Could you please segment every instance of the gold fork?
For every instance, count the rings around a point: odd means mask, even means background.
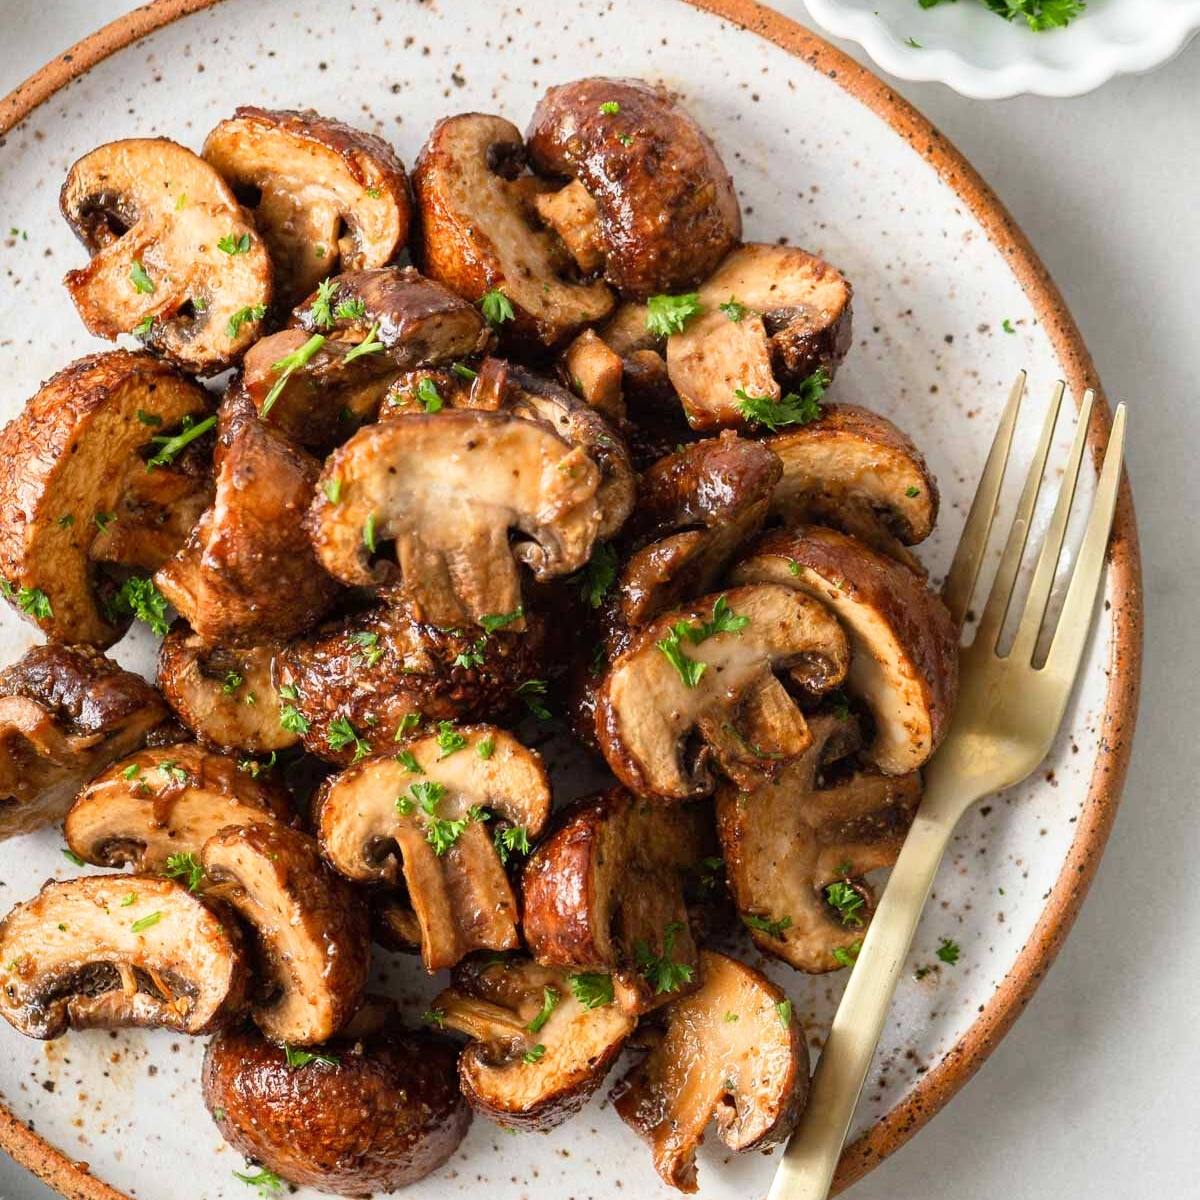
[[[1084,535],[1044,662],[1035,659],[1070,518],[1094,397],[1090,390],[1084,395],[1063,480],[1010,650],[1002,654],[1001,643],[1065,388],[1057,384],[990,593],[972,643],[961,652],[959,702],[946,739],[925,769],[925,790],[921,805],[867,932],[815,1072],[808,1107],[782,1158],[767,1200],[825,1200],[905,959],[939,864],[959,819],[974,801],[1026,779],[1046,756],[1058,731],[1080,665],[1100,590],[1107,545],[1120,482],[1126,417],[1124,404],[1117,408]],[[988,543],[1025,386],[1024,372],[1015,383],[997,431],[943,592],[954,620],[962,625]]]

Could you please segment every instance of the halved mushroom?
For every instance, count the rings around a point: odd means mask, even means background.
[[[772,512],[790,526],[810,522],[837,528],[921,571],[920,564],[905,547],[924,541],[932,531],[938,514],[939,494],[936,481],[914,443],[886,418],[854,405],[827,405],[816,421],[765,440],[783,464],[783,472],[772,501]]]
[[[446,1163],[466,1134],[472,1115],[455,1082],[455,1049],[447,1039],[402,1030],[389,1015],[368,1032],[350,1031],[320,1048],[300,1053],[271,1043],[251,1026],[224,1030],[208,1044],[202,1076],[205,1104],[225,1139],[240,1152],[291,1183],[348,1197],[388,1193],[416,1182]]]
[[[567,383],[589,406],[611,421],[620,422],[625,419],[626,409],[622,394],[623,364],[621,357],[602,340],[591,328],[577,336],[567,348],[562,357],[560,368]]]
[[[206,138],[202,156],[249,206],[276,268],[279,303],[290,308],[334,271],[383,267],[404,247],[409,228],[411,204],[405,168],[390,145],[382,139],[311,111],[272,110],[240,105],[232,118],[219,123]]]
[[[730,889],[741,916],[758,948],[806,972],[825,972],[852,965],[874,907],[874,893],[862,876],[895,862],[921,797],[919,773],[894,776],[834,764],[854,751],[861,739],[856,719],[821,713],[810,720],[814,743],[803,757],[785,768],[779,779],[747,791],[721,785],[716,794],[718,826]]]
[[[294,713],[288,724],[303,728],[306,749],[326,760],[349,766],[365,743],[380,751],[423,720],[500,720],[519,706],[519,688],[546,675],[544,621],[536,612],[523,613],[524,631],[512,632],[518,613],[492,614],[487,631],[442,628],[414,620],[400,604],[384,604],[323,628],[284,647],[278,662],[281,686]]]
[[[478,301],[489,291],[501,291],[512,308],[511,330],[521,337],[548,347],[563,342],[582,327],[604,318],[613,306],[613,294],[603,282],[575,282],[566,275],[570,260],[557,236],[535,225],[531,199],[542,185],[525,173],[525,149],[519,129],[500,117],[471,113],[444,118],[435,126],[417,160],[412,180],[420,214],[417,257],[424,272],[469,300]]]
[[[820,602],[841,621],[850,640],[852,654],[846,681],[848,693],[861,699],[872,712],[875,724],[875,739],[864,749],[864,757],[886,774],[903,775],[920,767],[933,753],[947,730],[958,692],[958,632],[941,598],[926,587],[922,578],[895,560],[874,551],[846,534],[816,526],[803,526],[796,529],[771,531],[761,536],[731,572],[731,580],[743,584],[772,584],[792,588]]]
[[[570,446],[546,425],[507,414],[457,410],[364,427],[327,460],[308,522],[313,544],[326,571],[349,585],[398,583],[419,618],[445,627],[478,621],[485,615],[511,612],[522,606],[521,587],[515,559],[531,567],[539,580],[567,574],[586,563],[604,516],[599,501],[601,471],[582,449]],[[370,557],[386,541],[394,541],[399,566]],[[524,536],[510,542],[510,529]]]
[[[684,894],[685,876],[706,853],[704,816],[693,806],[666,806],[638,799],[620,787],[571,804],[527,863],[522,877],[523,927],[527,945],[535,959],[542,964],[618,970],[637,994],[638,1007],[645,1009],[685,987],[694,975],[697,951],[690,932]]]
[[[299,743],[299,733],[284,729],[281,723],[282,702],[271,673],[275,650],[268,645],[245,648],[210,646],[182,622],[177,622],[160,647],[156,679],[157,686],[184,726],[200,741],[222,750],[239,750],[258,755],[284,749]]]
[[[88,331],[110,340],[132,331],[157,352],[192,373],[214,374],[236,361],[257,335],[272,297],[272,262],[254,224],[216,171],[200,157],[166,138],[121,140],[100,146],[73,163],[60,194],[60,206],[65,219],[93,257],[87,267],[69,272],[64,280]]]
[[[156,692],[142,678],[123,670],[90,645],[73,647],[53,644],[34,647],[0,674],[0,839],[26,833],[62,818],[80,785],[112,762],[139,748],[151,730],[167,719],[167,711]]]
[[[620,980],[602,972],[572,973],[564,969],[537,965],[523,956],[493,960],[468,960],[455,968],[453,983],[434,1000],[432,1010],[440,1023],[473,1039],[459,1058],[459,1081],[470,1106],[506,1128],[546,1131],[578,1112],[601,1084],[636,1025],[635,1007]]]
[[[611,667],[600,688],[596,708],[596,734],[605,757],[617,777],[637,795],[682,800],[710,794],[715,784],[708,764],[714,759],[725,774],[746,787],[778,774],[784,763],[802,754],[812,740],[799,708],[775,674],[787,671],[795,683],[817,693],[839,685],[850,661],[846,638],[834,617],[820,604],[787,587],[765,584],[735,589],[663,615],[644,628]]]
[[[152,876],[95,876],[48,882],[35,897],[14,907],[0,924],[0,1015],[24,1035],[49,1041],[72,1028],[161,1027],[192,1035],[212,1032],[244,1009],[250,970],[234,917],[208,904],[177,882]]]
[[[97,593],[106,581],[100,562],[154,569],[178,549],[211,494],[207,478],[182,466],[180,450],[207,426],[208,399],[205,391],[170,367],[145,354],[115,351],[80,359],[51,378],[0,435],[0,567],[9,600],[54,640],[109,645],[121,635],[127,623]],[[186,420],[196,423],[174,443],[165,438]],[[113,542],[119,531],[123,547]]]
[[[327,781],[317,799],[315,823],[324,854],[337,870],[354,881],[404,883],[420,926],[422,959],[429,972],[453,965],[474,949],[508,950],[519,945],[516,901],[503,864],[511,848],[526,845],[544,826],[550,807],[550,788],[541,758],[507,733],[490,726],[447,727],[408,744],[398,757],[370,757]]]
[[[316,460],[260,420],[245,392],[235,389],[227,393],[220,410],[218,443],[215,457],[216,495],[177,556],[158,570],[155,580],[162,592],[202,639],[211,643],[254,644],[270,639],[285,639],[309,629],[331,606],[338,590],[335,582],[321,570],[306,536],[301,518],[311,501],[319,468]]]
[[[208,881],[205,894],[220,896],[253,928],[258,960],[259,993],[252,1001],[251,1016],[268,1038],[280,1043],[311,1045],[326,1041],[339,1031],[360,1005],[370,969],[370,940],[366,905],[358,894],[324,864],[313,837],[272,821],[221,829],[204,844],[201,861]]]
[[[779,405],[783,385],[799,385],[819,372],[830,379],[850,346],[852,287],[832,266],[796,247],[752,242],[733,251],[699,289],[700,313],[667,339],[668,372],[693,429],[793,424],[805,417],[801,405]],[[747,407],[753,400],[762,402],[754,408]]]
[[[711,1118],[715,1117],[719,1138],[734,1152],[767,1149],[789,1137],[808,1101],[809,1065],[804,1033],[784,992],[762,974],[737,960],[706,950],[700,952],[700,988],[666,1008],[668,1025],[664,1036],[612,1091],[617,1114],[650,1144],[656,1170],[666,1183],[688,1193],[697,1191],[695,1151]]]
[[[195,871],[203,844],[221,828],[274,820],[285,824],[292,819],[284,792],[240,769],[235,759],[187,743],[168,747],[143,750],[119,762],[92,780],[79,794],[67,816],[64,829],[67,844],[75,855],[87,862],[106,867],[132,866],[135,871],[158,872],[167,869],[171,858]]]
[[[741,216],[733,182],[711,140],[666,91],[636,79],[588,78],[549,88],[533,114],[527,134],[530,161],[541,175],[572,178],[564,192],[537,200],[539,212],[559,233],[583,271],[594,270],[602,258],[605,279],[623,294],[640,300],[656,293],[686,290],[703,279],[741,239]]]

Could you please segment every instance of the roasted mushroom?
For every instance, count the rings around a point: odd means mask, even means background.
[[[292,819],[283,791],[239,768],[235,760],[188,743],[164,748],[143,750],[112,766],[84,787],[69,811],[64,828],[67,844],[75,855],[89,863],[110,867],[131,866],[137,871],[160,872],[168,869],[199,885],[199,854],[206,840],[222,828],[274,820],[283,823]]]
[[[638,1007],[647,1008],[683,988],[694,976],[697,951],[690,932],[684,894],[685,877],[706,853],[703,815],[693,806],[667,806],[637,799],[623,789],[619,788],[579,800],[567,809],[527,862],[522,879],[524,935],[532,956],[542,964],[619,970],[637,994]]]
[[[130,615],[114,603],[115,575],[106,578],[107,563],[155,569],[175,552],[207,502],[211,487],[204,475],[183,468],[188,446],[209,427],[207,393],[175,370],[145,354],[114,351],[81,359],[51,378],[0,435],[0,567],[10,602],[54,640],[108,645],[122,634]],[[195,422],[177,438],[167,437],[185,421]]]
[[[913,442],[886,418],[853,405],[826,405],[817,420],[767,439],[765,443],[781,460],[783,471],[772,501],[772,513],[789,526],[809,522],[837,528],[919,570],[920,564],[906,547],[922,542],[932,532],[938,513],[939,495],[936,481]]]
[[[253,1026],[225,1030],[208,1044],[202,1076],[205,1103],[223,1136],[236,1149],[291,1183],[345,1196],[366,1196],[398,1190],[425,1177],[449,1160],[470,1126],[471,1113],[455,1083],[455,1050],[448,1040],[397,1028],[392,1018],[370,1033],[347,1035],[311,1051],[297,1051],[271,1044]]]
[[[206,903],[179,883],[153,876],[97,876],[47,882],[35,898],[17,905],[0,923],[0,1014],[22,1034],[48,1041],[73,1028],[162,1027],[186,1034],[208,1033],[235,1017],[244,1007],[249,974],[241,936],[232,917]]]
[[[507,414],[458,410],[386,422],[363,428],[328,458],[309,517],[309,528],[319,559],[329,573],[351,586],[398,582],[418,618],[448,628],[519,609],[523,601],[515,559],[531,567],[539,580],[567,574],[586,563],[604,516],[599,499],[601,471],[582,449],[571,447],[546,425]],[[394,542],[399,565],[372,556],[387,542]],[[522,536],[510,542],[510,529]]]
[[[775,428],[805,419],[809,415],[802,395],[784,398],[782,385],[799,386],[817,375],[826,381],[832,377],[850,345],[851,286],[833,267],[800,249],[776,244],[751,243],[734,250],[698,290],[699,313],[667,339],[668,372],[692,427],[700,430],[724,427]]]
[[[620,980],[600,971],[572,973],[563,969],[540,966],[521,956],[481,961],[469,960],[455,968],[452,986],[437,996],[431,1009],[438,1022],[473,1039],[458,1059],[461,1088],[472,1108],[507,1128],[547,1131],[577,1113],[602,1082],[636,1024],[633,1005]]]
[[[813,525],[765,533],[752,545],[730,575],[735,582],[745,584],[769,583],[790,587],[822,603],[842,622],[851,643],[851,661],[846,680],[847,691],[870,708],[875,724],[875,736],[863,756],[886,774],[902,775],[917,769],[930,757],[946,732],[958,693],[958,632],[941,598],[927,588],[922,578],[895,560],[874,551],[846,534]]]
[[[220,122],[206,138],[202,155],[250,208],[275,265],[279,304],[290,308],[326,277],[338,270],[381,268],[403,249],[408,232],[411,205],[404,165],[384,140],[312,111],[273,110],[241,105],[230,119]]]
[[[874,907],[874,893],[862,876],[894,863],[922,795],[919,774],[887,776],[838,762],[857,748],[861,736],[854,717],[819,714],[810,720],[814,741],[804,756],[784,769],[779,779],[745,792],[722,784],[716,794],[718,826],[729,885],[735,903],[755,943],[765,952],[807,972],[825,972],[852,965]]]
[[[429,972],[451,966],[475,949],[505,950],[518,946],[516,901],[503,864],[513,849],[525,849],[545,824],[550,805],[549,783],[540,757],[508,734],[489,726],[455,728],[447,724],[438,733],[409,743],[397,756],[369,758],[331,778],[323,787],[316,804],[315,824],[324,854],[337,870],[354,881],[404,883],[420,927],[422,959]]]
[[[622,358],[591,329],[587,329],[574,339],[562,356],[560,368],[565,381],[586,403],[611,421],[618,422],[625,420],[626,410],[622,394],[622,384],[624,369]]]
[[[259,419],[256,409],[242,391],[233,388],[222,403],[215,463],[217,494],[177,556],[159,570],[155,578],[160,589],[202,639],[214,644],[255,644],[270,639],[285,639],[309,629],[332,605],[338,588],[317,562],[300,520],[311,502],[318,471],[318,462]]]
[[[22,658],[0,673],[0,838],[26,833],[62,818],[80,785],[108,764],[139,748],[148,734],[169,715],[156,692],[143,679],[124,670],[89,645],[73,647],[53,644],[31,648]]]
[[[435,126],[417,160],[413,181],[420,217],[416,254],[423,271],[470,301],[480,301],[487,293],[500,292],[508,304],[498,306],[512,317],[503,329],[542,347],[561,344],[581,328],[605,317],[613,306],[613,294],[603,282],[576,282],[567,275],[572,264],[558,237],[535,224],[531,199],[541,185],[525,173],[525,148],[518,128],[500,117],[471,113],[445,118]]]
[[[251,1016],[271,1040],[296,1046],[323,1043],[339,1031],[360,1005],[370,968],[370,940],[366,904],[359,895],[323,863],[316,842],[310,836],[272,821],[222,828],[204,844],[201,859],[209,893],[227,902],[254,930],[259,993],[252,1001]]]
[[[682,800],[710,794],[715,783],[709,767],[713,758],[725,774],[745,787],[777,774],[783,764],[807,750],[810,738],[803,715],[775,673],[788,671],[794,683],[818,693],[837,686],[845,676],[849,655],[846,638],[834,617],[820,604],[789,588],[769,585],[734,589],[662,615],[644,628],[612,665],[598,691],[595,732],[605,757],[617,777],[637,795]],[[699,737],[699,750],[690,742]]]
[[[706,950],[700,953],[700,988],[667,1007],[667,1031],[642,1061],[613,1089],[617,1114],[650,1144],[656,1170],[666,1183],[688,1193],[697,1191],[695,1152],[710,1118],[716,1117],[719,1138],[734,1152],[766,1149],[788,1138],[807,1102],[809,1082],[808,1055],[803,1031],[785,994],[761,973],[729,957]]]
[[[527,134],[529,156],[538,174],[574,180],[561,193],[536,198],[539,213],[560,235],[583,272],[603,268],[605,278],[624,295],[643,300],[652,294],[686,290],[704,279],[741,238],[741,217],[733,182],[709,137],[665,91],[634,79],[589,78],[550,88],[535,109]]]
[[[536,612],[523,613],[524,631],[511,632],[519,613],[495,614],[485,620],[485,630],[444,629],[412,619],[400,604],[386,604],[351,616],[289,644],[278,659],[281,686],[290,709],[286,723],[303,733],[306,749],[326,760],[347,765],[364,754],[364,743],[381,750],[425,719],[466,721],[499,720],[520,704],[520,689],[545,675],[545,622]]]
[[[157,352],[192,373],[214,374],[235,362],[256,337],[272,297],[272,263],[254,224],[216,171],[192,151],[166,139],[126,139],[102,145],[73,163],[61,192],[60,210],[93,258],[86,268],[70,271],[64,281],[89,332],[113,341],[121,333],[134,333]]]
[[[264,754],[292,747],[300,741],[299,733],[284,728],[281,720],[283,704],[271,674],[275,651],[269,645],[244,648],[211,646],[183,623],[178,621],[160,646],[156,684],[182,724],[200,741],[221,750],[238,750],[253,754]]]

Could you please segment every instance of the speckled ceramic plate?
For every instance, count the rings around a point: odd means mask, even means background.
[[[436,117],[463,110],[499,111],[523,125],[545,85],[590,73],[650,76],[677,90],[719,144],[742,192],[748,237],[789,239],[837,263],[856,284],[855,346],[835,386],[836,398],[879,408],[914,435],[940,477],[944,499],[941,529],[923,549],[935,577],[947,564],[1007,386],[1022,365],[1042,395],[1061,376],[1077,395],[1096,379],[1076,329],[1035,255],[982,181],[938,133],[874,77],[799,27],[744,0],[703,0],[702,4],[615,0],[602,4],[308,0],[159,0],[99,33],[47,67],[0,105],[0,175],[0,268],[5,420],[55,369],[98,345],[84,333],[59,279],[85,258],[56,211],[59,182],[74,157],[109,138],[157,133],[198,148],[207,130],[239,103],[314,107],[387,136],[410,164]],[[1068,721],[1044,769],[1029,784],[979,806],[966,818],[940,873],[858,1114],[839,1178],[845,1186],[911,1135],[976,1069],[1028,999],[1068,930],[1104,845],[1124,775],[1136,705],[1142,597],[1131,502],[1121,499],[1104,611]],[[202,1044],[160,1033],[83,1034],[43,1045],[0,1029],[0,1145],[72,1198],[247,1197],[232,1171],[242,1166],[204,1113],[197,1080]],[[415,1200],[613,1195],[666,1197],[644,1149],[599,1098],[578,1118],[546,1136],[509,1137],[481,1119],[446,1168],[409,1191]],[[0,909],[32,894],[47,877],[71,875],[56,829],[0,845]],[[700,1155],[701,1194],[731,1200],[765,1194],[773,1163],[759,1154],[731,1160],[712,1137]],[[809,977],[773,966],[819,1046],[844,978]],[[435,989],[412,959],[383,960],[386,983],[415,1014]],[[6,609],[0,621],[2,661],[16,657],[34,638]],[[152,647],[131,637],[116,650],[123,663],[147,666]],[[939,963],[934,951],[944,937],[961,945],[957,964]],[[564,796],[581,785],[568,763],[558,772]]]

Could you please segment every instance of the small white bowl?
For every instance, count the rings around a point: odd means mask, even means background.
[[[975,0],[960,0],[923,10],[916,0],[805,0],[813,20],[828,33],[857,42],[884,71],[907,81],[941,81],[965,96],[982,99],[1006,98],[1021,94],[1061,97],[1078,96],[1097,88],[1117,74],[1145,72],[1164,64],[1180,51],[1200,28],[1200,0],[1089,0],[1086,11],[1066,28],[1035,33],[1022,22],[1005,22]]]

